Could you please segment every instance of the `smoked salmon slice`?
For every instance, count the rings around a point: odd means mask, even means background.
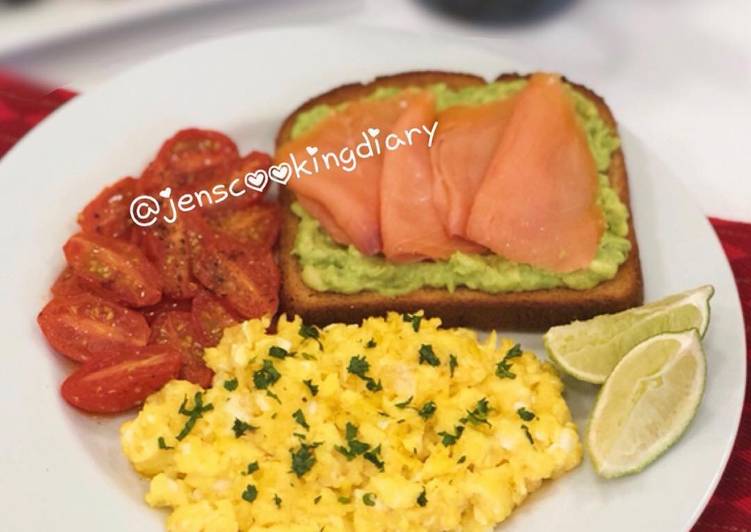
[[[475,196],[510,117],[515,101],[514,96],[480,105],[464,105],[450,107],[437,115],[438,126],[435,140],[431,149],[431,159],[434,177],[433,186],[434,202],[444,226],[450,236],[464,236],[466,232],[466,224]]]
[[[381,180],[381,231],[383,243],[383,252],[387,259],[396,262],[406,262],[427,259],[446,259],[455,251],[477,251],[482,248],[459,238],[452,238],[445,230],[434,202],[432,185],[433,173],[427,136],[416,134],[411,143],[384,153]],[[399,132],[415,130],[424,131],[424,127],[431,128],[436,120],[435,99],[431,92],[421,91],[411,93],[408,103],[394,125],[393,130]]]
[[[311,212],[336,242],[347,245],[352,244],[365,255],[377,254],[382,249],[380,229],[380,178],[383,158],[376,153],[366,158],[354,156],[349,158],[365,140],[368,130],[380,130],[380,136],[387,134],[402,111],[402,100],[398,95],[385,99],[365,99],[351,102],[344,108],[323,119],[311,130],[281,146],[276,155],[276,163],[290,162],[292,155],[298,162],[309,161],[306,167],[311,174],[291,177],[288,185],[296,194],[302,206]],[[318,165],[318,172],[312,172],[314,159]],[[324,155],[336,153],[337,157]]]
[[[595,257],[604,228],[603,215],[597,204],[598,180],[595,162],[582,127],[578,122],[572,101],[559,76],[548,74],[534,74],[518,97],[511,116],[474,200],[466,228],[468,237],[509,260],[528,264],[561,273],[587,267]]]

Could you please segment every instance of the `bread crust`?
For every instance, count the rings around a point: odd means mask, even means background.
[[[588,290],[576,290],[564,288],[492,294],[461,287],[450,293],[446,289],[424,288],[398,296],[388,296],[368,291],[355,294],[343,294],[316,291],[303,284],[299,262],[292,253],[299,220],[288,208],[294,200],[292,191],[283,188],[280,193],[283,215],[280,243],[280,262],[282,281],[280,304],[283,312],[300,315],[306,323],[324,325],[335,322],[357,323],[369,316],[384,315],[387,311],[408,312],[424,310],[427,316],[440,317],[445,326],[463,326],[481,329],[505,328],[519,330],[543,330],[552,326],[619,311],[643,304],[643,280],[632,218],[629,216],[629,238],[632,244],[632,250],[614,278]],[[334,105],[365,96],[382,87],[423,86],[441,82],[454,89],[487,83],[483,78],[469,74],[431,71],[403,73],[379,77],[369,83],[358,83],[341,86],[305,102],[283,121],[276,139],[276,148],[289,139],[292,126],[299,113],[320,104]],[[609,174],[611,184],[631,213],[628,180],[623,153],[620,147],[613,153]],[[604,99],[587,87],[566,80],[574,89],[588,97],[596,106],[602,118],[616,131],[618,126]],[[526,77],[516,73],[503,73],[496,80],[509,81]]]

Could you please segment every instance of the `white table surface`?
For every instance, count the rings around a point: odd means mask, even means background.
[[[34,78],[82,92],[132,64],[200,40],[254,28],[294,24],[343,24],[394,28],[420,33],[475,38],[480,46],[488,47],[533,69],[557,70],[605,95],[617,118],[657,151],[675,174],[679,176],[708,214],[751,222],[751,7],[749,0],[576,0],[549,18],[525,25],[477,26],[445,16],[417,0],[226,0],[129,23],[109,24],[96,31],[12,50],[0,48],[0,66],[13,68]],[[257,52],[249,51],[249,66],[256,60]],[[300,61],[314,61],[306,57],[301,46]]]

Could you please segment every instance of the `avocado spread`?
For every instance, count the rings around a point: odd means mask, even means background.
[[[301,219],[293,251],[301,263],[304,283],[315,290],[350,294],[362,291],[373,291],[386,295],[397,295],[425,287],[445,288],[450,291],[462,286],[490,293],[537,290],[558,287],[586,290],[613,278],[629,254],[631,246],[628,236],[628,210],[609,183],[607,174],[612,154],[619,145],[619,138],[600,117],[595,105],[580,93],[570,89],[577,114],[583,126],[598,169],[599,179],[598,205],[602,208],[606,225],[596,256],[587,268],[562,274],[507,260],[497,255],[455,252],[448,260],[398,264],[390,262],[381,256],[365,256],[352,246],[337,244],[297,202],[292,205],[292,211]],[[510,96],[524,87],[525,80],[507,81],[453,91],[441,83],[428,87],[435,94],[438,111],[457,104],[469,105],[480,104]],[[291,130],[294,138],[308,131],[337,108],[320,104],[299,116]],[[395,94],[399,89],[377,89],[369,98],[384,98]]]

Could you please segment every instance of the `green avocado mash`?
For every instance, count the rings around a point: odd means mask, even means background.
[[[292,211],[301,219],[293,251],[299,259],[305,284],[315,290],[342,293],[373,291],[386,295],[397,295],[425,287],[445,288],[451,291],[460,286],[491,293],[514,291],[528,291],[562,286],[583,291],[615,276],[619,267],[627,258],[631,248],[628,238],[628,211],[608,181],[607,173],[613,151],[617,149],[619,140],[615,133],[602,121],[594,104],[579,93],[571,90],[577,113],[585,130],[599,173],[599,188],[598,203],[603,211],[607,227],[600,242],[597,254],[588,268],[564,274],[546,271],[529,265],[508,261],[497,255],[455,252],[448,260],[401,264],[391,263],[381,256],[367,257],[352,246],[347,247],[336,243],[298,203],[293,204]],[[453,91],[441,83],[428,88],[435,93],[438,110],[458,104],[479,104],[510,96],[522,88],[525,80],[495,83]],[[292,138],[303,134],[337,109],[326,105],[320,105],[300,115],[293,127]],[[393,95],[398,89],[379,89],[368,98],[383,98]]]

